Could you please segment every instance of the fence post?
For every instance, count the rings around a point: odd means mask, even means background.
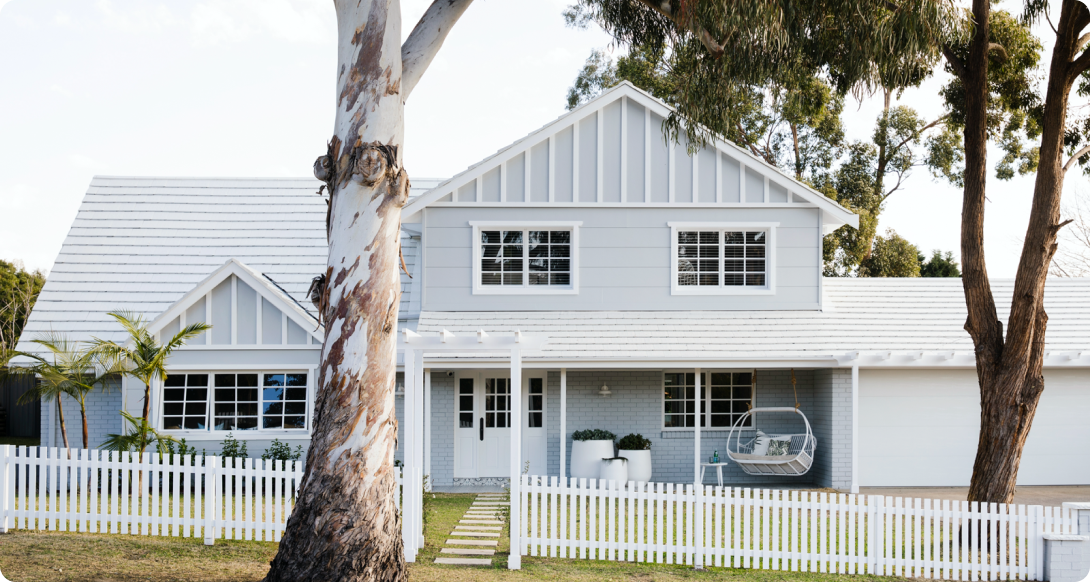
[[[204,545],[209,546],[214,545],[217,519],[214,501],[218,487],[219,469],[219,456],[204,456],[204,475],[205,479],[204,488]]]
[[[6,533],[8,529],[9,509],[9,490],[10,486],[9,482],[12,472],[9,467],[10,465],[11,445],[0,445],[0,533]]]

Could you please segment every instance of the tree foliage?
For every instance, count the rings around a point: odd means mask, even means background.
[[[918,254],[918,260],[920,267],[920,277],[960,277],[961,273],[958,264],[954,259],[953,253],[949,251],[944,253],[939,250],[933,250],[932,255],[929,260],[922,253]]]
[[[920,277],[920,265],[918,261],[919,249],[914,245],[899,235],[893,229],[887,229],[885,236],[876,235],[872,251],[867,258],[862,261],[859,268],[860,276],[875,277]]]
[[[27,320],[45,281],[45,274],[40,271],[28,271],[18,262],[9,262],[0,260],[0,352],[6,352],[15,348]]]

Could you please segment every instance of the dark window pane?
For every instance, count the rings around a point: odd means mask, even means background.
[[[700,246],[699,249],[699,256],[702,258],[719,258],[719,246]]]
[[[473,386],[474,382],[472,378],[460,378],[459,381],[459,390],[461,394],[473,394]]]
[[[256,416],[258,411],[258,406],[256,402],[252,403],[239,403],[237,406],[237,414],[240,416]]]
[[[746,232],[746,244],[764,244],[765,240],[765,232]]]
[[[684,426],[683,421],[683,417],[675,415],[668,415],[665,417],[664,426],[667,427],[680,427]]]
[[[495,413],[490,413],[485,415],[486,423],[486,428],[495,428]]]
[[[699,252],[699,247],[693,246],[679,246],[678,254],[679,258],[693,258],[698,256]]]
[[[699,272],[718,272],[719,268],[719,261],[715,260],[699,260]]]
[[[301,429],[305,428],[305,416],[286,416],[284,419],[284,429]]]
[[[716,385],[721,386],[730,384],[731,375],[728,373],[712,373],[710,381],[712,385]]]
[[[289,388],[286,392],[286,400],[297,400],[301,401],[306,400],[306,388]]]
[[[168,377],[164,379],[164,387],[179,387],[185,385],[185,379],[186,379],[184,374],[175,374],[173,375],[168,375]]]
[[[699,233],[695,232],[687,231],[682,231],[678,233],[678,244],[696,244],[698,241]]]
[[[459,396],[459,410],[464,411],[473,411],[473,396]]]
[[[543,389],[543,383],[541,378],[531,378],[529,381],[529,393],[541,393]]]
[[[183,389],[165,389],[164,392],[164,401],[184,401],[185,390]]]
[[[482,285],[501,285],[501,274],[482,274]]]
[[[243,417],[237,419],[236,426],[238,430],[256,430],[258,427],[257,417]]]
[[[741,244],[744,242],[744,238],[743,233],[739,232],[725,232],[724,235],[724,244]]]
[[[492,243],[497,244],[501,242],[500,231],[481,231],[481,243]]]
[[[711,403],[711,411],[713,414],[718,413],[728,413],[732,412],[731,402],[727,401],[714,401],[714,399]]]
[[[285,380],[285,374],[265,374],[264,377],[264,386],[270,387],[271,386],[284,386]]]
[[[748,274],[746,277],[746,286],[765,286],[765,274]]]
[[[216,418],[213,425],[213,429],[219,431],[227,431],[235,429],[235,420],[233,416],[230,417],[222,418]]]
[[[744,274],[724,274],[724,285],[735,286],[740,286],[744,284]]]
[[[505,244],[522,243],[523,239],[522,234],[523,236],[523,231],[504,231],[503,236],[502,242]]]
[[[550,266],[552,271],[570,271],[570,259],[552,259],[550,262]]]
[[[568,231],[550,231],[550,242],[554,244],[569,244],[571,237],[571,233]]]
[[[724,271],[729,272],[739,272],[743,270],[744,261],[738,260],[725,260],[724,263]]]
[[[489,258],[494,258],[499,256],[501,247],[500,245],[486,245],[482,247],[482,258],[488,259]]]
[[[216,388],[217,387],[235,387],[235,374],[216,374],[214,378]]]
[[[711,388],[711,399],[730,399],[731,395],[731,388],[722,386],[714,386],[714,384]]]
[[[277,402],[266,402],[264,405],[264,413],[267,415],[278,415],[283,413],[283,403]]]
[[[717,245],[719,241],[719,233],[714,231],[709,232],[699,232],[699,243],[707,245]]]
[[[198,402],[194,403],[187,403],[185,415],[199,415],[204,416],[206,409],[206,404],[202,402]]]
[[[550,256],[554,257],[565,258],[570,256],[570,247],[566,245],[555,245],[550,247]]]
[[[666,401],[665,406],[665,411],[667,414],[676,413],[681,413],[685,412],[684,401]]]
[[[733,384],[738,385],[750,385],[752,381],[752,373],[748,372],[743,372],[739,373],[733,373]]]
[[[570,277],[569,273],[551,273],[550,277],[551,284],[556,285],[570,285]]]
[[[207,389],[200,388],[194,389],[191,388],[187,390],[187,401],[207,401]]]
[[[163,424],[165,430],[178,430],[182,429],[183,423],[183,418],[179,416],[177,417],[164,417]]]
[[[503,257],[508,258],[519,258],[523,256],[523,249],[522,245],[505,245],[503,248]]]
[[[545,257],[549,256],[549,247],[546,245],[531,245],[528,252],[528,256],[532,258],[537,257]]]
[[[205,420],[204,417],[185,417],[183,425],[183,428],[189,430],[202,430],[206,428]]]
[[[503,276],[503,283],[506,285],[521,285],[523,281],[523,277],[521,273],[505,273]]]
[[[295,374],[287,374],[287,386],[298,387],[305,387],[307,383],[307,374],[302,374],[297,373]]]
[[[724,246],[724,258],[742,258],[744,254],[745,247],[737,246]]]
[[[221,389],[223,388],[214,390],[215,396],[215,400],[218,402],[233,402],[235,399],[235,389],[231,388],[225,389]]]
[[[187,386],[195,386],[204,387],[208,385],[208,374],[188,374],[187,377]]]
[[[746,260],[746,270],[750,272],[763,272],[765,269],[765,260]]]
[[[731,416],[727,415],[719,415],[713,414],[711,420],[711,427],[727,427],[732,425]]]
[[[182,415],[184,408],[184,404],[180,403],[164,403],[164,415]]]
[[[257,400],[258,393],[256,388],[247,388],[243,389],[236,389],[236,397],[238,401],[243,402],[256,402]]]
[[[235,416],[235,405],[232,403],[228,404],[216,404],[214,408],[214,413],[216,417],[231,416]]]
[[[542,425],[542,413],[538,412],[530,412],[528,420],[528,426],[531,428],[540,428]]]
[[[704,286],[718,286],[719,277],[717,273],[701,273],[699,276],[699,285]]]
[[[272,428],[282,428],[282,417],[278,416],[273,417],[263,417],[263,427],[267,429]]]
[[[765,258],[765,246],[752,246],[746,248],[746,256],[750,258]]]
[[[503,264],[503,272],[521,272],[523,269],[523,259],[504,259]]]
[[[528,261],[530,271],[549,271],[549,261],[546,259],[532,259]]]
[[[237,386],[240,387],[256,387],[258,384],[257,378],[257,374],[238,374],[236,378]]]
[[[547,244],[549,239],[549,235],[548,231],[529,231],[528,236],[527,242],[533,245],[542,244]]]
[[[460,428],[473,428],[473,415],[470,413],[459,413],[459,424]]]
[[[268,402],[275,401],[283,401],[284,388],[264,388],[262,397],[264,401]]]
[[[735,399],[749,400],[750,396],[751,388],[748,386],[744,386],[740,387],[736,386],[737,387],[732,388],[732,397]]]
[[[305,414],[306,408],[306,404],[302,402],[290,402],[284,404],[285,415],[298,415]]]
[[[531,273],[528,280],[530,285],[549,285],[549,273]]]
[[[732,412],[738,414],[745,413],[749,409],[748,402],[744,401],[732,401]]]

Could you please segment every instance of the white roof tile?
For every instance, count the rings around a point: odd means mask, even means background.
[[[844,364],[853,352],[861,352],[861,365],[886,365],[946,361],[943,355],[953,352],[960,358],[949,362],[972,366],[972,341],[963,329],[966,313],[960,279],[824,279],[826,311],[508,312],[422,312],[416,331],[429,335],[444,329],[456,334],[482,329],[491,334],[508,334],[517,329],[530,336],[548,336],[548,342],[540,353],[526,353],[526,361],[561,359],[615,361],[657,360],[839,360]],[[1045,304],[1050,317],[1046,348],[1052,354],[1047,362],[1078,362],[1071,357],[1090,348],[1090,279],[1062,279],[1048,281]],[[1001,318],[1005,322],[1013,286],[1012,279],[992,282]],[[1080,364],[1090,366],[1090,350]],[[912,359],[910,354],[923,352],[923,358]],[[893,351],[892,359],[881,355]]]
[[[311,178],[188,178],[94,177],[47,281],[26,326],[18,349],[33,351],[28,341],[41,332],[64,332],[77,341],[97,338],[120,340],[123,332],[105,313],[116,309],[142,312],[152,320],[232,257],[271,278],[305,308],[313,309],[305,294],[313,277],[325,270],[327,247],[325,236],[325,202],[316,194],[320,183]],[[416,196],[440,183],[440,179],[414,179],[411,195]],[[415,258],[417,241],[403,236],[407,263]],[[403,310],[409,295],[409,280],[403,275]]]

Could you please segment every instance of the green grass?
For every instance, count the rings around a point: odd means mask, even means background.
[[[201,539],[92,534],[17,531],[0,536],[0,572],[15,582],[94,581],[102,582],[125,581],[170,582],[186,580],[229,581],[257,581],[262,579],[277,548],[277,543],[217,540],[213,547],[204,546]],[[444,582],[479,581],[486,582],[544,580],[563,582],[619,581],[668,582],[687,580],[734,582],[878,582],[877,576],[854,576],[720,568],[697,571],[688,566],[523,557],[521,571],[507,571],[509,534],[505,525],[491,568],[437,565],[433,563],[445,541],[472,502],[474,495],[437,494],[430,499],[425,536],[426,544],[409,568],[410,581]],[[897,578],[882,577],[886,582]]]

